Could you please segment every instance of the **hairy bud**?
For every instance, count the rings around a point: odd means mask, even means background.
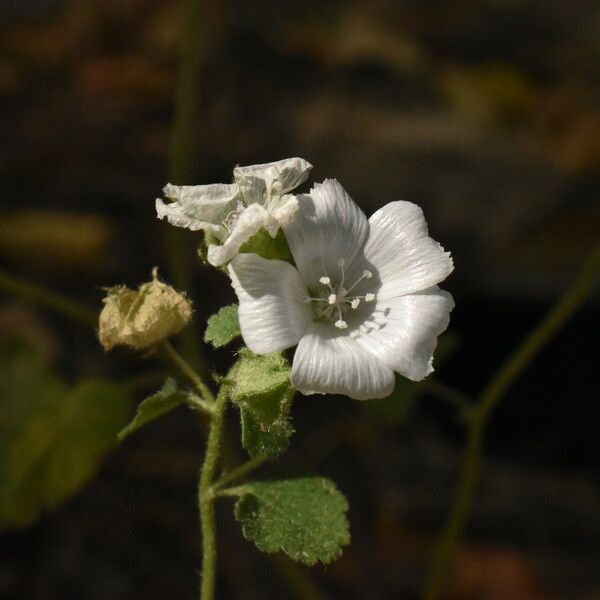
[[[99,318],[99,339],[106,351],[118,345],[127,345],[136,349],[144,349],[156,344],[164,339],[181,331],[190,320],[192,313],[191,303],[186,297],[158,279],[157,268],[152,271],[152,281],[141,285],[137,291],[129,289],[125,286],[118,286],[107,289],[107,295],[103,300],[104,306]]]

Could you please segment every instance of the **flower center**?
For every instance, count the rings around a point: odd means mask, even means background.
[[[372,271],[364,270],[358,279],[346,287],[345,274],[345,259],[340,259],[337,263],[341,273],[340,281],[334,282],[326,272],[318,279],[322,287],[316,293],[316,297],[306,296],[305,301],[314,303],[314,313],[316,318],[326,320],[339,329],[347,329],[348,325],[346,318],[347,313],[357,309],[362,302],[371,302],[375,300],[375,293],[368,293],[361,295],[351,295],[353,289],[364,280],[372,278]]]

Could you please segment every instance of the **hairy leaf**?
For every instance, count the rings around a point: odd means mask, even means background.
[[[176,381],[168,377],[160,390],[142,401],[139,405],[135,416],[128,426],[120,431],[118,435],[119,440],[123,440],[131,434],[150,422],[175,408],[186,401],[187,395],[178,389]]]
[[[205,331],[204,342],[209,342],[216,348],[222,347],[241,335],[238,314],[238,306],[234,304],[222,308],[208,319],[206,333]]]
[[[319,561],[328,564],[340,556],[343,546],[350,542],[349,526],[346,515],[348,504],[346,499],[331,480],[319,477],[304,477],[300,478],[252,482],[231,490],[240,495],[235,507],[235,518],[241,522],[244,536],[255,543],[261,551],[269,553],[282,551],[295,560],[311,566]]]

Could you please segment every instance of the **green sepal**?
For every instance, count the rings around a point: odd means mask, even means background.
[[[278,353],[265,356],[256,355],[243,348],[240,358],[231,372],[234,383],[231,390],[231,399],[240,407],[242,426],[242,444],[251,457],[265,455],[274,458],[287,449],[293,430],[290,420],[291,403],[294,393],[289,380],[291,367],[287,359]]]
[[[249,240],[240,248],[240,253],[253,253],[267,259],[278,260],[289,262],[293,262],[293,258],[284,234],[280,229],[274,239],[265,229],[261,229]]]
[[[303,477],[299,478],[259,481],[251,482],[230,490],[227,494],[240,496],[235,506],[235,517],[241,523],[244,537],[254,542],[261,551],[268,553],[282,551],[294,560],[311,566],[318,562],[330,563],[340,556],[342,548],[350,542],[349,524],[346,515],[349,503],[332,481],[321,477]]]

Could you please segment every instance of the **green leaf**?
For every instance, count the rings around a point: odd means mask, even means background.
[[[343,546],[350,542],[349,524],[346,515],[348,504],[344,496],[329,479],[318,477],[299,478],[251,482],[229,491],[240,496],[235,507],[235,518],[241,522],[245,538],[254,542],[261,551],[268,553],[282,551],[295,560],[311,566],[319,561],[328,564],[340,556]]]
[[[242,444],[251,457],[265,455],[274,458],[287,449],[293,430],[290,421],[291,403],[294,393],[289,381],[290,367],[289,363],[280,353],[264,356],[255,355],[245,349],[240,360],[232,370],[234,382],[230,397],[240,407],[242,426]]]
[[[94,476],[103,458],[116,443],[116,434],[126,420],[131,407],[131,401],[121,386],[101,380],[87,380],[70,389],[47,367],[39,356],[31,351],[21,351],[0,360],[0,528],[27,526],[38,518],[42,511],[55,508],[64,502]]]
[[[187,400],[187,394],[179,390],[175,379],[168,377],[160,390],[142,401],[139,405],[135,416],[131,422],[123,429],[119,432],[118,437],[121,441],[148,423],[168,412],[172,410]]]
[[[213,347],[218,348],[223,346],[229,343],[237,337],[241,335],[238,314],[238,306],[234,304],[222,308],[208,319],[206,332],[203,341],[212,343]]]

